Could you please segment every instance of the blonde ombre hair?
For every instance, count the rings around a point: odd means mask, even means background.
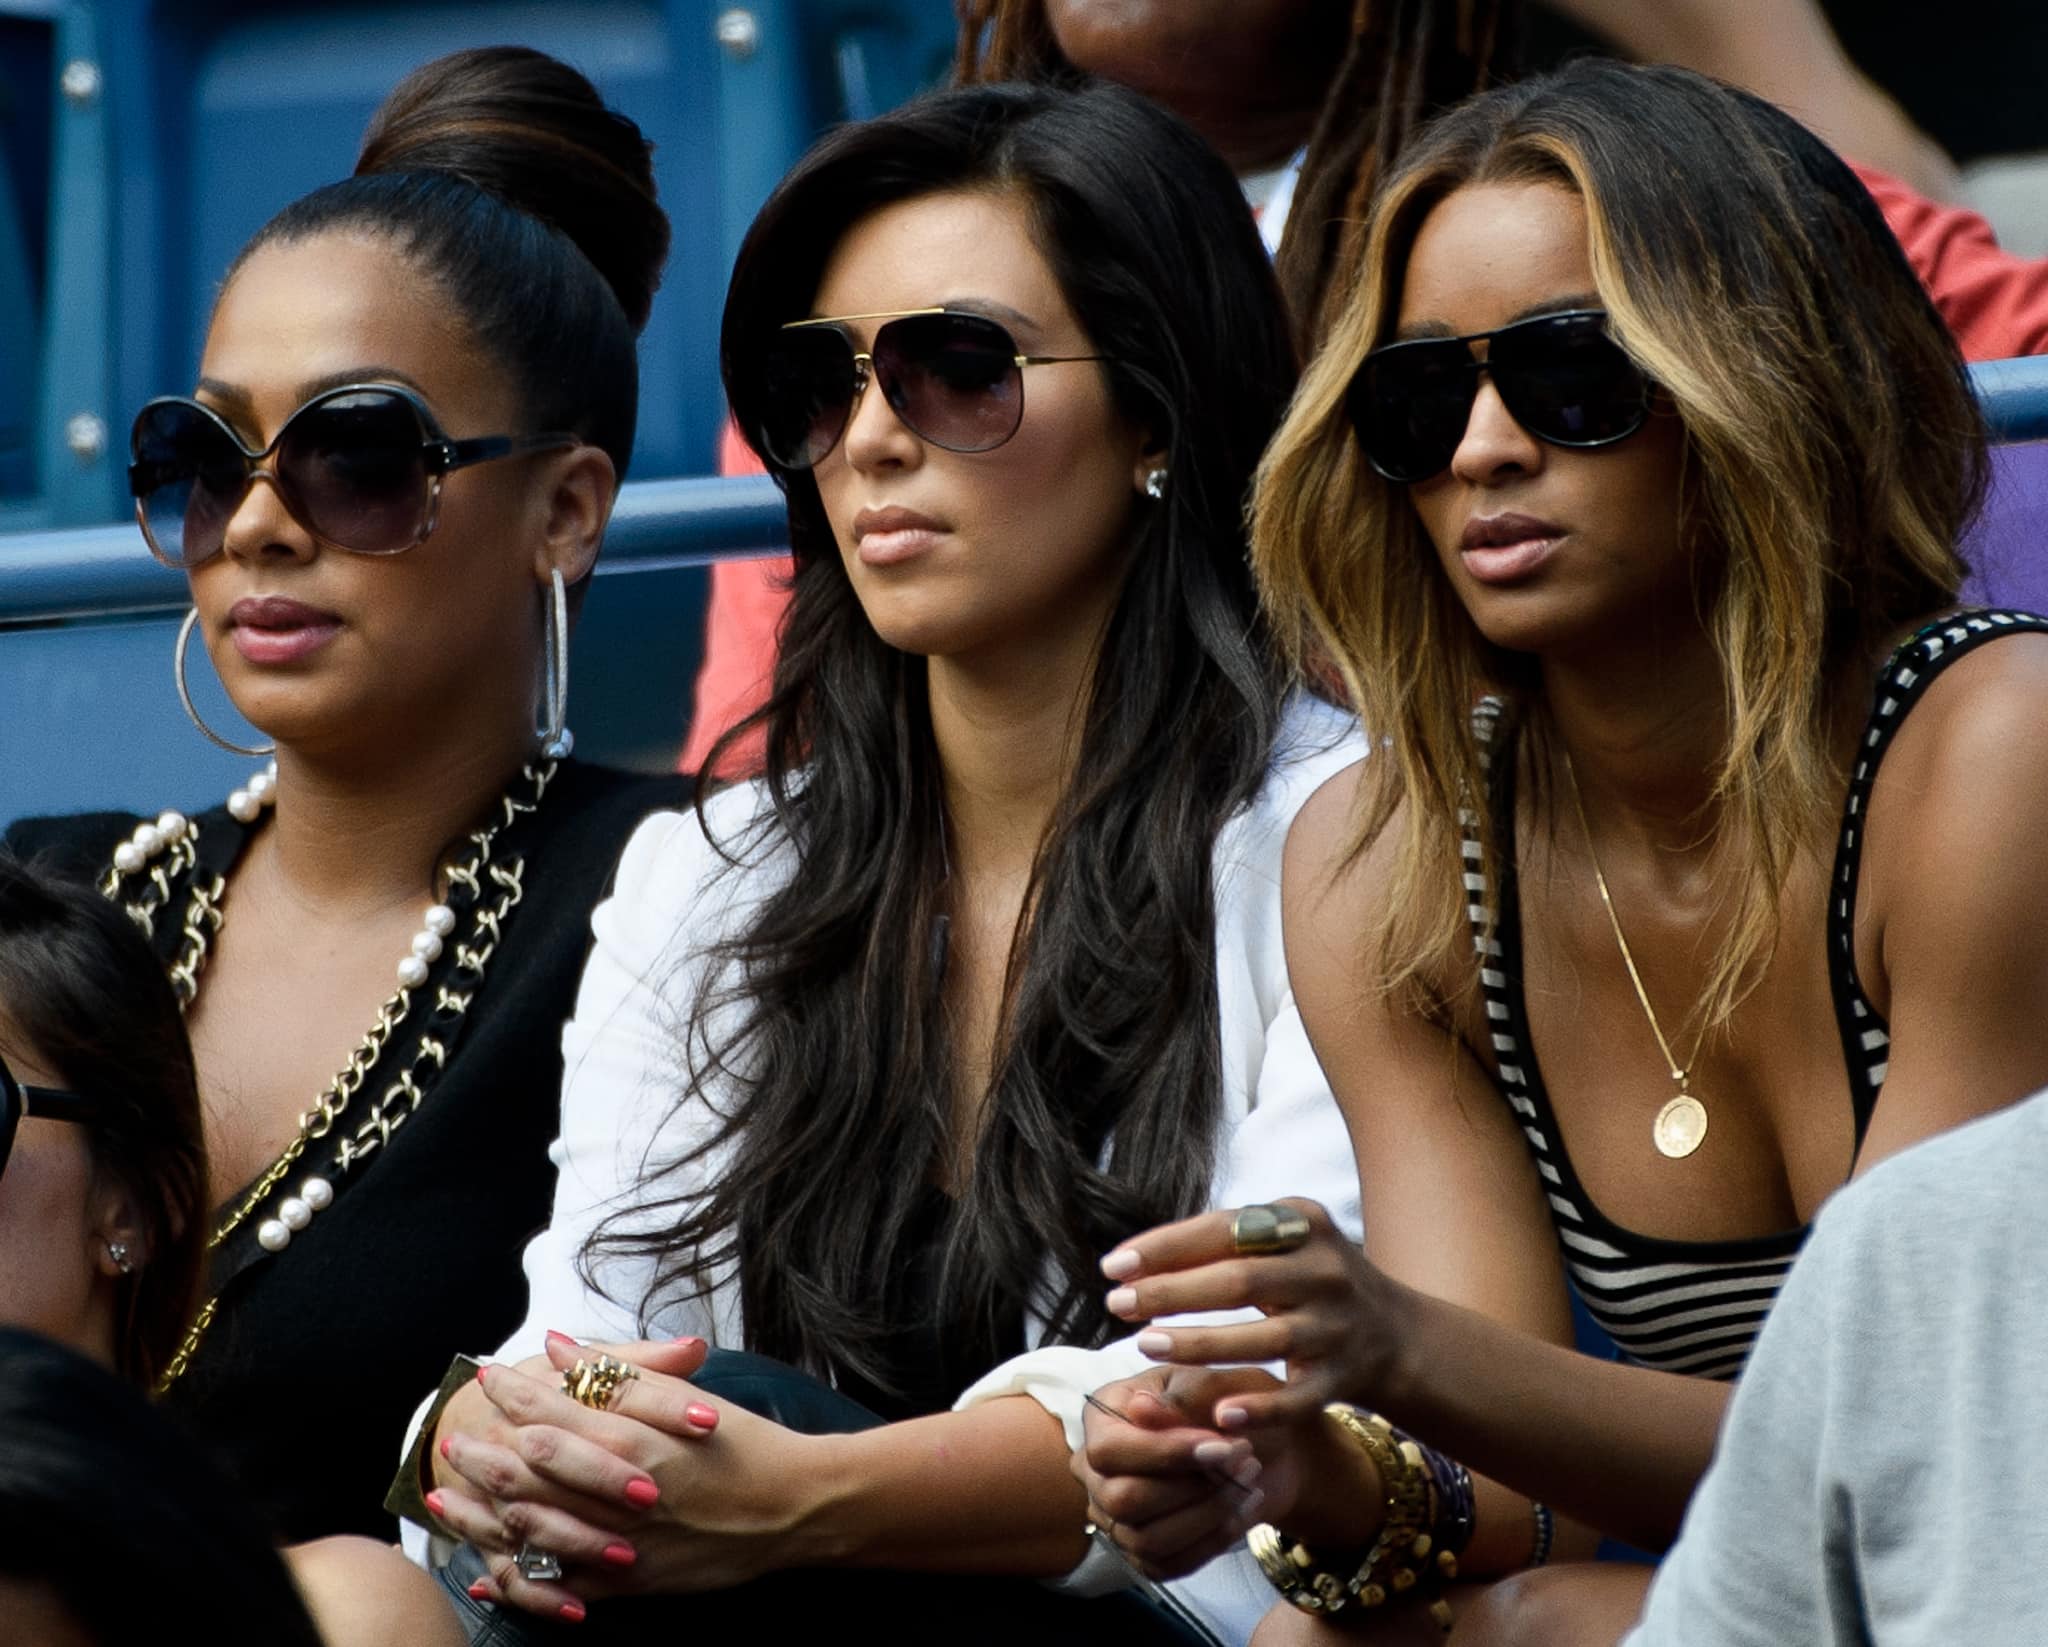
[[[1552,182],[1584,202],[1594,280],[1616,340],[1657,385],[1686,432],[1679,512],[1702,620],[1720,662],[1729,735],[1713,777],[1714,865],[1734,915],[1705,992],[1705,1023],[1724,1024],[1777,939],[1780,887],[1793,860],[1824,842],[1843,789],[1834,733],[1844,696],[1868,684],[1862,667],[1902,625],[1952,603],[1966,570],[1954,547],[1984,484],[1984,432],[1960,357],[1873,201],[1841,161],[1787,115],[1752,97],[1686,71],[1589,62],[1469,100],[1429,127],[1389,180],[1370,219],[1361,282],[1335,321],[1259,471],[1253,506],[1253,562],[1278,641],[1305,674],[1340,677],[1365,722],[1389,747],[1366,765],[1352,846],[1359,851],[1399,820],[1376,935],[1386,984],[1424,1010],[1441,1010],[1433,979],[1462,977],[1471,939],[1460,867],[1460,812],[1474,812],[1491,863],[1499,845],[1472,714],[1484,694],[1505,700],[1496,770],[1511,772],[1517,736],[1545,740],[1550,729],[1532,658],[1489,644],[1461,605],[1401,486],[1379,477],[1360,453],[1345,411],[1346,391],[1363,357],[1392,331],[1408,256],[1425,216],[1456,188],[1483,183]]]

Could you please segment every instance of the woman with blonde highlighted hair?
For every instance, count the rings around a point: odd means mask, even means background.
[[[1461,1602],[1446,1583],[1590,1552],[1593,1531],[1654,1551],[1668,1545],[1709,1456],[1729,1388],[1822,1200],[1882,1158],[2048,1084],[2048,841],[2036,820],[2048,779],[2048,621],[1958,608],[1958,539],[1981,490],[1984,439],[1957,353],[1869,196],[1832,152],[1768,104],[1690,73],[1585,63],[1466,103],[1425,132],[1389,180],[1371,223],[1363,273],[1263,465],[1255,506],[1255,563],[1276,632],[1306,673],[1340,677],[1385,746],[1313,798],[1293,828],[1283,872],[1289,966],[1310,1038],[1345,1110],[1360,1164],[1368,1238],[1361,1253],[1316,1209],[1200,1216],[1141,1235],[1105,1259],[1111,1313],[1151,1325],[1139,1345],[1166,1367],[1104,1393],[1080,1464],[1098,1521],[1151,1570],[1180,1571],[1233,1511],[1200,1467],[1221,1440],[1250,1442],[1266,1499],[1252,1545],[1285,1597],[1258,1639],[1288,1640],[1383,1602],[1388,1624],[1427,1628],[1419,1597],[1473,1641],[1614,1641],[1641,1605],[1643,1567],[1565,1562]],[[1620,1352],[1601,1360],[1573,1350],[1572,1288]],[[1288,1377],[1203,1369],[1284,1359]]]

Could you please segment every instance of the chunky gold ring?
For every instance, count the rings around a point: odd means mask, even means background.
[[[563,1375],[562,1392],[580,1404],[600,1411],[610,1409],[622,1384],[640,1376],[637,1368],[607,1354],[600,1354],[588,1362],[579,1359]]]
[[[1303,1214],[1289,1207],[1277,1205],[1254,1205],[1241,1208],[1234,1216],[1231,1232],[1233,1249],[1240,1255],[1267,1255],[1293,1251],[1305,1244],[1311,1233],[1311,1224]]]

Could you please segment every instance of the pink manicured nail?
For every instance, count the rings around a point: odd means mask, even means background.
[[[1217,1422],[1219,1427],[1226,1430],[1244,1429],[1249,1425],[1249,1416],[1245,1409],[1233,1406],[1219,1408],[1217,1415]]]
[[[440,1441],[438,1450],[444,1459],[450,1459],[452,1455],[452,1439],[443,1437]]]
[[[581,1348],[579,1341],[570,1335],[559,1331],[550,1329],[545,1335],[548,1342],[575,1348]]]
[[[1155,1331],[1147,1331],[1136,1335],[1135,1344],[1140,1353],[1156,1358],[1170,1355],[1173,1347],[1171,1336],[1167,1333]]]
[[[1103,1258],[1100,1265],[1103,1275],[1114,1280],[1125,1279],[1137,1273],[1141,1265],[1140,1255],[1135,1249],[1119,1248]]]
[[[480,1579],[469,1586],[467,1593],[472,1600],[487,1601],[493,1599],[490,1587],[486,1581]]]
[[[639,1477],[629,1481],[623,1489],[623,1496],[635,1506],[643,1509],[650,1507],[658,1501],[660,1495],[658,1486],[651,1478]]]
[[[719,1415],[716,1409],[701,1403],[692,1403],[685,1408],[685,1420],[698,1429],[707,1432],[715,1429],[719,1421]]]
[[[428,1508],[437,1518],[442,1516],[444,1512],[444,1505],[442,1495],[438,1489],[424,1494],[424,1501]]]
[[[559,1616],[569,1622],[581,1623],[586,1617],[586,1608],[579,1602],[571,1601],[563,1604],[559,1611]]]
[[[1137,1296],[1134,1287],[1119,1287],[1109,1292],[1105,1299],[1105,1306],[1111,1314],[1127,1317],[1136,1314],[1138,1306]]]
[[[622,1542],[616,1542],[605,1547],[601,1555],[606,1562],[619,1567],[631,1567],[637,1559],[637,1555],[632,1546]]]

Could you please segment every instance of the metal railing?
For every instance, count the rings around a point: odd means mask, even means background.
[[[184,578],[149,559],[133,524],[0,536],[0,626],[30,622],[166,612],[187,603]],[[780,492],[764,477],[671,479],[630,482],[623,488],[597,572],[605,577],[690,566],[771,552],[784,543],[785,521]],[[1979,364],[1971,372],[1994,439],[2002,444],[2048,441],[2048,356]]]

